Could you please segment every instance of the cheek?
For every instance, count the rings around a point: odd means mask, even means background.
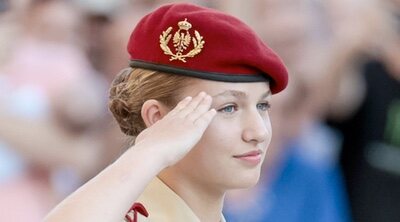
[[[234,125],[230,122],[221,120],[221,118],[216,117],[209,126],[204,133],[202,137],[196,146],[193,150],[198,157],[205,157],[199,159],[220,159],[225,156],[229,156],[233,151],[233,146],[239,143],[241,139],[238,127],[234,127]]]
[[[234,120],[231,120],[223,119],[223,117],[216,116],[209,126],[206,130],[201,141],[202,142],[209,144],[211,146],[216,146],[223,147],[229,144],[237,142],[241,139],[240,128]]]
[[[226,142],[226,139],[223,134],[224,131],[220,126],[216,125],[210,125],[204,133],[201,139],[197,145],[200,149],[204,151],[204,152],[211,153],[217,152],[217,150],[220,150],[222,146],[223,147]]]

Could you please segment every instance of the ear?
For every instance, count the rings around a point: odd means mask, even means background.
[[[147,127],[149,127],[164,117],[168,112],[169,111],[167,107],[162,103],[156,100],[152,99],[153,100],[149,100],[145,101],[142,107],[141,112],[142,119],[143,119],[146,126]]]

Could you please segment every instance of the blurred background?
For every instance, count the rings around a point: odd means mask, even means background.
[[[286,91],[273,96],[271,114],[273,129],[273,140],[268,152],[260,182],[255,188],[227,193],[225,214],[228,221],[278,221],[282,222],[400,221],[400,0],[193,0],[184,1],[218,9],[239,17],[255,30],[268,45],[281,55],[290,72],[290,82]],[[127,138],[120,132],[107,109],[107,89],[114,76],[129,63],[126,45],[131,31],[141,17],[162,4],[178,1],[156,0],[0,0],[0,221],[40,221],[46,213],[66,196],[117,158],[127,148]]]

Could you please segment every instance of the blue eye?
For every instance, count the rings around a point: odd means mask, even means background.
[[[271,107],[269,103],[267,102],[265,103],[261,103],[257,104],[257,109],[261,110],[262,111],[266,111]]]
[[[219,111],[225,113],[234,113],[232,112],[236,111],[236,106],[232,105],[227,105],[229,106],[226,106],[218,110]]]

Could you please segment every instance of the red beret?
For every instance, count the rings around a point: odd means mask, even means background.
[[[171,4],[162,6],[141,19],[132,33],[127,47],[130,55],[130,66],[195,77],[205,79],[228,82],[253,82],[270,81],[271,93],[278,93],[286,87],[288,79],[287,71],[281,59],[272,49],[265,45],[259,37],[245,24],[236,18],[216,10],[189,4]]]

